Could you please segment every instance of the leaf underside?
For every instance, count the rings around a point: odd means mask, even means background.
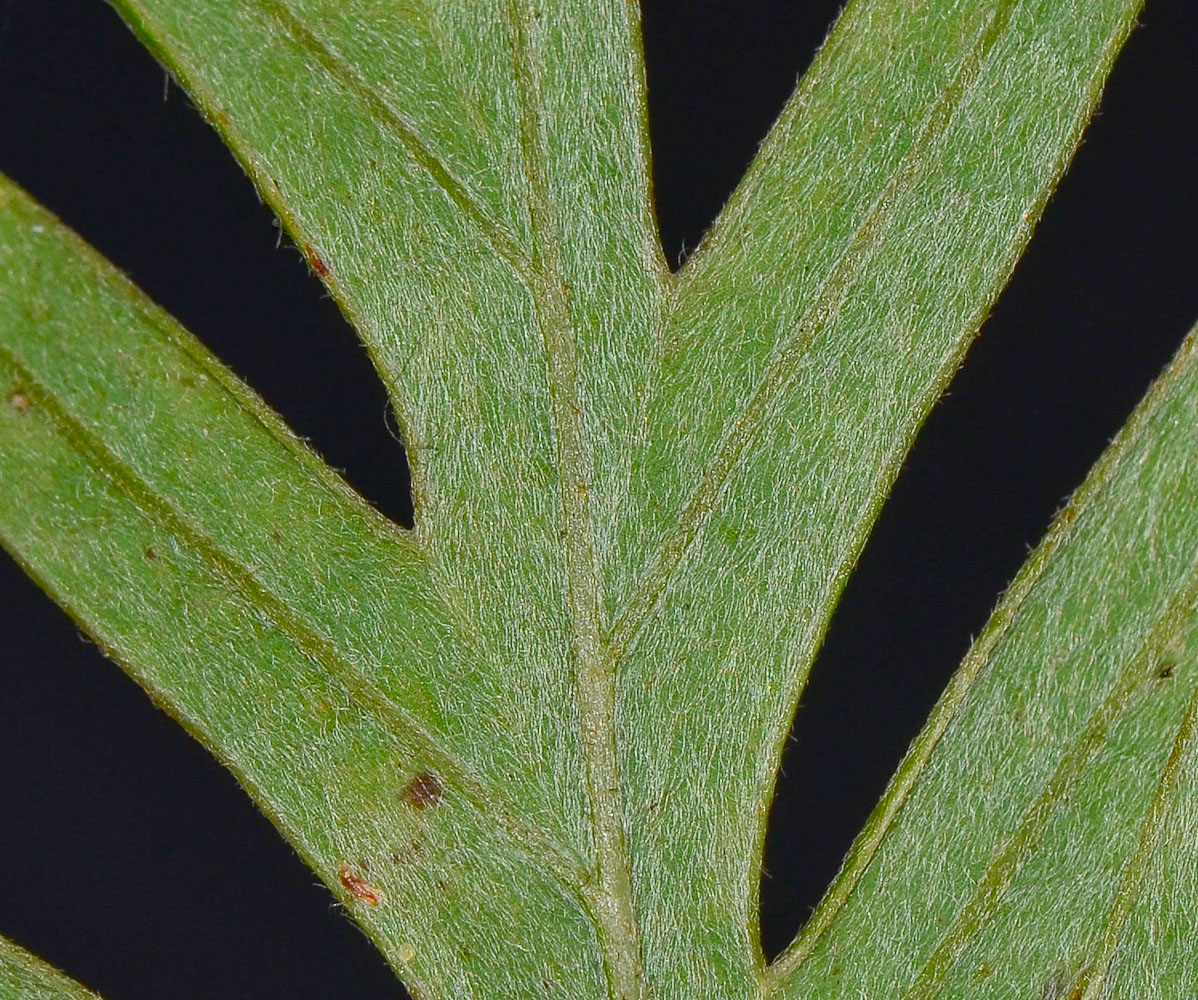
[[[97,1000],[97,995],[69,979],[6,939],[0,937],[0,996],[8,1000],[91,1000]]]
[[[824,997],[1190,996],[1198,985],[1187,948],[1198,918],[1194,729],[1198,663],[1198,365],[1193,335],[1028,561],[915,742],[829,893],[790,949],[768,967],[759,952],[756,899],[764,826],[783,738],[837,596],[920,423],[960,362],[1070,156],[1139,5],[1133,1],[851,2],[701,250],[671,276],[654,235],[637,9],[624,0],[544,7],[527,1],[117,0],[115,5],[216,126],[359,331],[392,397],[412,466],[416,529],[405,532],[379,517],[207,351],[13,184],[0,182],[0,468],[3,544],[126,670],[224,762],[421,997]]]

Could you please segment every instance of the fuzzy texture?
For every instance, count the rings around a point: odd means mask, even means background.
[[[0,938],[0,996],[6,1000],[98,1000],[97,995],[71,980],[4,938]]]
[[[1150,965],[1179,997],[1196,989],[1184,942],[1161,929],[1196,905],[1193,827],[1198,519],[1198,366],[1192,337],[1014,583],[912,748],[825,900],[790,949],[768,968],[759,953],[756,898],[764,827],[783,738],[840,590],[919,425],[957,367],[1073,152],[1139,4],[1133,0],[1008,0],[993,4],[859,0],[850,4],[709,237],[679,275],[669,275],[654,236],[636,9],[625,0],[545,6],[520,0],[380,3],[375,0],[117,0],[116,5],[222,134],[363,337],[395,404],[413,471],[416,530],[404,533],[371,511],[214,358],[17,188],[0,184],[0,459],[3,544],[147,690],[227,764],[421,998],[599,999],[868,997],[874,1000],[1055,994],[1092,1000]]]

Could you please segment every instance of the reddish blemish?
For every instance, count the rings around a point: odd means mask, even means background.
[[[404,790],[401,796],[402,801],[413,808],[420,810],[429,805],[434,805],[442,802],[443,792],[441,784],[436,775],[428,771],[422,771],[411,780]]]
[[[347,864],[343,863],[339,869],[339,878],[343,886],[354,898],[371,906],[378,906],[382,899],[382,890],[368,883]]]
[[[329,273],[329,269],[326,264],[322,261],[310,244],[303,244],[303,252],[312,270],[320,277],[326,277]]]

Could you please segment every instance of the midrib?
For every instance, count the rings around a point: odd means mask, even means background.
[[[604,587],[597,560],[589,491],[591,463],[578,390],[578,353],[561,270],[558,229],[550,201],[545,166],[548,161],[536,66],[530,52],[529,27],[517,0],[509,0],[508,12],[513,34],[513,61],[520,101],[520,140],[527,185],[532,242],[529,275],[535,318],[543,342],[563,520],[562,550],[580,735],[595,860],[594,885],[584,887],[598,935],[611,1000],[640,1000],[643,994],[636,923],[632,902],[629,859],[621,809],[619,760],[616,742],[614,660],[603,630]]]

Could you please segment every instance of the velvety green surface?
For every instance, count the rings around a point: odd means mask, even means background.
[[[0,1000],[96,1000],[96,995],[56,971],[6,939],[0,937]]]
[[[127,670],[228,765],[420,996],[452,998],[1091,997],[1192,995],[1198,985],[1183,931],[1196,909],[1194,697],[1198,653],[1198,371],[1192,337],[1013,584],[911,751],[828,896],[793,946],[769,968],[759,953],[756,894],[767,805],[793,710],[842,586],[919,425],[961,360],[1069,158],[1139,5],[1129,0],[851,3],[702,248],[676,276],[666,270],[653,227],[637,9],[623,0],[570,4],[350,0],[117,0],[117,7],[221,132],[362,335],[395,404],[413,470],[416,530],[405,533],[371,511],[214,358],[11,183],[0,184],[0,475],[0,536],[9,550]]]

